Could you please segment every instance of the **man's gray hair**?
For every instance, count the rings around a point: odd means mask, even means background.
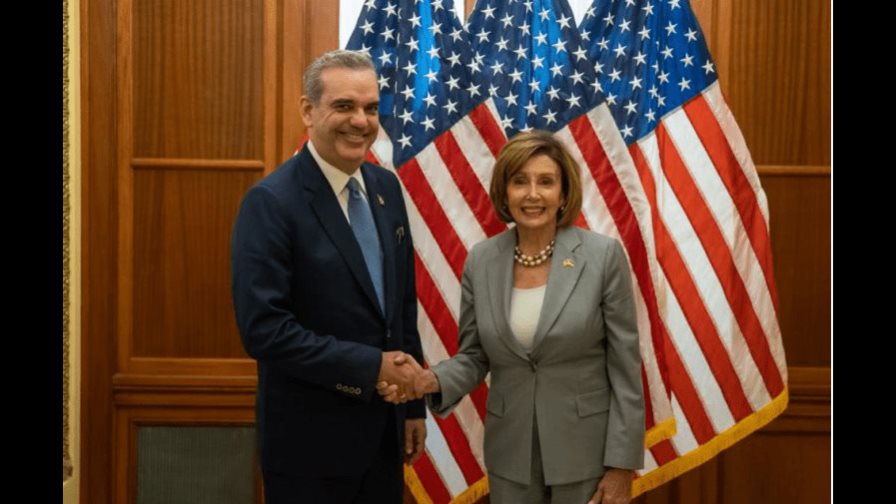
[[[313,61],[307,68],[303,77],[304,93],[313,105],[319,105],[323,90],[321,76],[324,70],[330,68],[345,68],[355,70],[370,70],[375,72],[375,66],[369,56],[362,52],[345,50],[333,50],[322,55]]]

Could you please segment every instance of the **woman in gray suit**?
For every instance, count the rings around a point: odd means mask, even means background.
[[[458,354],[419,373],[414,396],[425,394],[433,412],[444,417],[491,372],[483,443],[492,503],[613,504],[630,502],[633,471],[643,465],[645,418],[638,337],[629,268],[625,254],[618,240],[573,226],[581,208],[582,195],[577,166],[560,142],[547,132],[533,131],[515,136],[502,148],[492,175],[490,198],[500,218],[517,225],[471,248],[463,270]],[[380,383],[379,392],[394,403],[412,399],[386,383]]]

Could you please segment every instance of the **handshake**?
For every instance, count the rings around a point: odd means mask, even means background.
[[[377,391],[387,403],[399,404],[412,400],[421,398],[426,394],[440,391],[440,386],[437,378],[431,370],[422,368],[411,355],[398,351],[383,352],[380,371],[377,380]]]

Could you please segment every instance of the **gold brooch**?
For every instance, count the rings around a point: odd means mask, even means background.
[[[574,267],[574,263],[572,259],[568,259],[568,258],[563,260],[563,267],[567,268],[571,268]]]

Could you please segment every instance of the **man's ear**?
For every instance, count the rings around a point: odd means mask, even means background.
[[[307,129],[313,126],[313,121],[311,113],[313,106],[312,102],[304,95],[302,95],[299,100],[299,104],[300,114],[302,118],[304,124]]]

